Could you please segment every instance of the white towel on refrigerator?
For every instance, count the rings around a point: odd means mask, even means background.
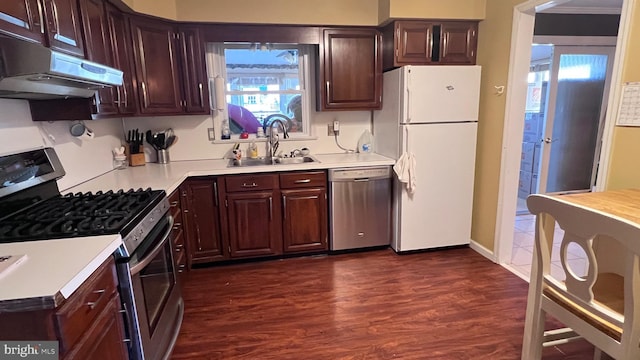
[[[416,163],[415,156],[410,152],[404,152],[394,165],[393,169],[397,176],[400,182],[405,183],[406,188],[408,193],[412,195],[415,191],[416,185],[416,176],[415,171]]]

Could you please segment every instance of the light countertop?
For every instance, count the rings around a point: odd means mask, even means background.
[[[294,164],[235,167],[227,167],[229,160],[223,159],[180,161],[174,161],[167,164],[148,163],[143,166],[131,167],[121,170],[115,170],[64,191],[65,192],[84,192],[91,191],[148,188],[155,190],[165,190],[169,196],[187,177],[198,176],[285,171],[325,169],[348,167],[393,165],[395,160],[374,153],[368,154],[361,154],[357,153],[349,154],[342,153],[340,154],[317,154],[311,155],[319,161],[317,162]]]
[[[68,298],[121,244],[123,239],[118,235],[102,235],[104,236],[81,237],[76,238],[8,243],[0,244],[0,255],[14,255],[27,254],[26,260],[11,269],[6,273],[0,274],[0,312],[33,309],[40,309],[53,308],[59,305],[62,300]]]
[[[122,244],[120,235],[101,236],[0,244],[0,255],[10,255],[27,254],[27,260],[0,277],[0,310],[41,309],[57,307],[64,298],[68,297]],[[241,167],[227,167],[228,160],[222,159],[183,161],[175,161],[168,164],[148,163],[144,166],[134,167],[112,171],[64,191],[62,193],[74,192],[101,191],[137,188],[163,190],[170,195],[188,176],[199,176],[321,169],[352,167],[393,165],[395,160],[376,154],[356,154],[324,154],[312,155],[318,162],[296,164]]]

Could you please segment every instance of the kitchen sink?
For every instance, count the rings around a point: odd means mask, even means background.
[[[320,162],[314,158],[310,156],[303,156],[301,157],[289,157],[283,158],[277,157],[273,163],[270,159],[262,157],[258,158],[244,158],[239,161],[230,158],[229,162],[228,167],[247,167],[254,166],[275,165],[296,164],[307,163]]]

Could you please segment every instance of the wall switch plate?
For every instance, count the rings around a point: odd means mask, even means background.
[[[333,125],[331,122],[329,125],[328,123],[327,135],[330,136],[334,136]]]
[[[215,135],[214,128],[207,128],[208,138],[209,141],[214,141],[215,139]]]

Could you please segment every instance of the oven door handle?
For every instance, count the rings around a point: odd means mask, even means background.
[[[141,271],[155,258],[165,245],[169,239],[174,223],[174,218],[170,215],[168,216],[169,220],[167,230],[162,239],[154,249],[146,256],[130,268],[130,273],[132,277],[137,274]]]

